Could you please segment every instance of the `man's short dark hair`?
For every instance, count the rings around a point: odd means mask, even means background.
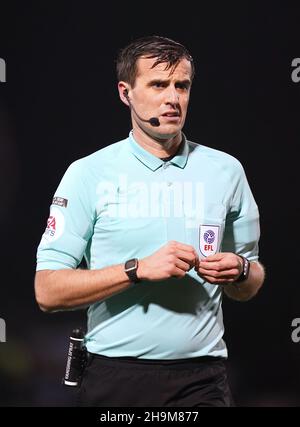
[[[171,73],[182,59],[186,59],[191,62],[192,72],[191,79],[193,79],[195,71],[192,57],[186,48],[181,44],[171,39],[164,37],[154,35],[140,38],[135,40],[121,50],[118,55],[116,63],[117,76],[118,80],[128,82],[133,88],[137,74],[137,60],[142,57],[147,58],[157,58],[152,67],[153,68],[161,63],[167,63],[166,70],[170,69]]]

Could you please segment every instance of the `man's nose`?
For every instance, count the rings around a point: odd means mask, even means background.
[[[179,95],[175,87],[169,87],[167,90],[166,103],[170,103],[176,105],[174,104],[178,104],[179,100]]]

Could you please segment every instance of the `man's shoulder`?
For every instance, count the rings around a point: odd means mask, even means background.
[[[191,141],[187,141],[189,145],[190,154],[196,156],[200,158],[205,158],[205,161],[211,162],[219,165],[220,166],[224,166],[228,168],[231,168],[235,170],[242,170],[243,168],[241,163],[237,158],[230,154],[226,152],[204,145]]]
[[[99,168],[99,167],[111,162],[117,162],[119,158],[123,156],[124,152],[126,139],[124,139],[108,145],[88,155],[78,159],[73,162],[69,167],[76,169],[89,169],[95,167]]]
[[[116,160],[116,155],[118,158],[118,156],[123,150],[126,144],[124,143],[128,140],[127,139],[123,139],[123,140],[118,141],[105,146],[98,150],[82,158],[77,160],[77,162],[83,163],[87,163],[99,162],[99,160],[108,160],[112,159]]]

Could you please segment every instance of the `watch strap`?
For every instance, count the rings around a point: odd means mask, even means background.
[[[138,260],[136,257],[125,262],[124,269],[128,277],[131,282],[136,283],[140,281],[140,280],[137,276]],[[134,265],[133,266],[130,264],[134,263]]]
[[[242,271],[240,275],[236,280],[235,282],[239,283],[244,281],[248,279],[250,268],[250,262],[247,258],[242,256],[243,255],[237,255],[242,259],[243,263],[243,267]]]

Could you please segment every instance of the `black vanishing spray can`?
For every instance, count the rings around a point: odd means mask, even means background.
[[[83,329],[79,328],[73,330],[70,337],[67,359],[66,368],[63,384],[67,386],[71,386],[75,387],[80,385],[81,379],[82,374],[86,363],[86,358],[87,354],[86,349],[84,345],[84,334]]]

